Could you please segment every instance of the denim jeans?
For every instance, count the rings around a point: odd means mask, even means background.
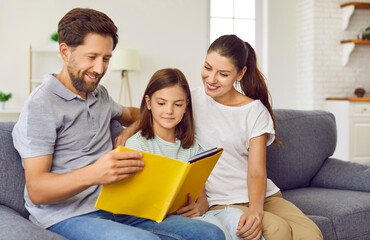
[[[206,212],[203,216],[194,218],[192,219],[197,219],[205,221],[214,224],[220,228],[224,233],[226,237],[226,240],[236,240],[240,239],[240,238],[236,236],[237,229],[240,218],[244,213],[243,211],[237,208],[229,207],[225,207],[227,208],[217,210],[213,210]],[[265,240],[265,239],[262,235],[259,240]]]
[[[50,227],[49,230],[70,239],[82,240],[87,239],[102,240],[111,239],[120,240],[118,239],[132,240],[136,239],[147,240],[156,240],[160,239],[167,240],[204,239],[225,240],[224,232],[215,225],[202,221],[175,215],[169,215],[160,223],[150,220],[127,215],[119,215],[99,210],[98,211],[79,216],[73,217],[58,223]]]

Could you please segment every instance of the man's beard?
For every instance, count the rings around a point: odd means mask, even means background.
[[[86,73],[87,72],[82,72],[81,76],[80,74],[79,76],[71,65],[67,67],[68,73],[72,82],[72,84],[77,91],[86,93],[90,93],[94,91],[98,85],[101,79],[104,74],[100,75],[100,76],[96,74],[91,74],[89,75],[96,76],[97,76],[98,80],[95,82],[90,82],[89,84],[84,81],[84,77]]]

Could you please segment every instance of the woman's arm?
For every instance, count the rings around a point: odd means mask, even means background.
[[[259,239],[262,233],[263,206],[265,198],[266,190],[267,177],[266,168],[266,148],[267,134],[266,134],[250,139],[250,144],[248,160],[247,181],[249,200],[249,210],[241,218],[239,223],[237,235],[241,237],[250,237],[247,239]]]

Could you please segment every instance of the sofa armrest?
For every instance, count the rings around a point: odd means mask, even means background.
[[[314,187],[330,188],[346,190],[362,191],[366,192],[370,192],[370,166],[353,162],[348,162],[333,158],[328,158],[324,163],[322,167],[311,181],[311,186]]]
[[[52,232],[44,229],[34,224],[28,220],[23,217],[15,211],[3,205],[0,205],[0,239],[15,240],[66,240],[66,238]]]

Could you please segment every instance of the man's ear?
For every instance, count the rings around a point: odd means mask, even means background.
[[[151,106],[150,97],[147,95],[145,95],[145,99],[147,108],[149,110],[151,110]]]
[[[66,43],[62,43],[59,45],[59,49],[60,55],[63,60],[63,61],[68,62],[69,60],[69,58],[71,54],[71,49]]]

